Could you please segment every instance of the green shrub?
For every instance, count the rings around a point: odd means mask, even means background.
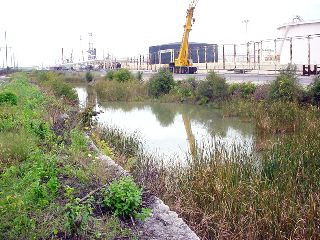
[[[131,80],[129,79],[133,79],[133,77],[130,71],[127,69],[121,68],[123,69],[120,69],[114,72],[113,77],[113,79],[119,82],[125,82]]]
[[[107,73],[105,78],[107,79],[105,80],[113,80],[114,79],[114,75],[115,71],[113,70],[109,70]]]
[[[310,89],[310,93],[312,100],[313,103],[319,105],[320,103],[320,78],[319,76],[315,78],[313,83],[312,84]]]
[[[204,97],[208,98],[210,100],[221,100],[227,97],[228,91],[228,86],[226,82],[225,78],[222,77],[213,72],[210,72],[207,77],[206,80],[200,82],[198,87],[197,90],[197,95],[198,99],[202,99]]]
[[[5,103],[7,103],[13,105],[17,105],[17,97],[14,93],[10,92],[3,92],[5,93],[0,93],[0,104]]]
[[[94,77],[92,73],[88,71],[89,72],[86,72],[85,78],[87,82],[92,82],[92,81]]]
[[[275,81],[271,83],[270,87],[269,98],[272,100],[277,100],[292,101],[297,100],[300,90],[297,80],[296,69],[296,67],[292,65],[288,65],[286,69],[284,69],[276,79]]]
[[[117,181],[113,182],[106,191],[104,201],[105,206],[113,210],[115,215],[120,216],[126,216],[135,215],[136,211],[141,204],[142,200],[142,190],[135,183],[131,177],[125,177]]]
[[[149,95],[153,96],[154,97],[158,97],[164,94],[165,94],[169,93],[171,89],[175,86],[175,81],[174,83],[173,75],[169,70],[165,69],[160,69],[158,73],[154,74],[151,78],[148,83],[148,89]]]
[[[64,225],[66,229],[71,235],[71,236],[75,236],[82,232],[83,232],[87,229],[89,221],[92,219],[92,205],[93,199],[92,197],[87,200],[86,203],[80,203],[80,199],[73,196],[74,189],[70,187],[67,187],[65,191],[65,196],[69,199],[69,203],[66,204],[65,209],[64,218],[65,216],[65,223]]]
[[[242,97],[247,98],[249,97],[254,93],[256,89],[256,85],[252,83],[248,82],[249,83],[245,83],[241,84],[241,91]]]
[[[182,101],[188,98],[195,96],[196,89],[197,87],[197,83],[194,77],[192,77],[185,80],[179,81],[178,81],[175,90],[176,88],[176,91],[180,97]]]
[[[49,83],[54,93],[57,97],[63,97],[71,101],[75,101],[79,98],[78,97],[75,90],[73,89],[71,85],[62,81],[58,80],[54,80]]]

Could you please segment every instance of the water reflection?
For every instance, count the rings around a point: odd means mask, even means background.
[[[98,122],[103,125],[109,125],[118,127],[130,133],[138,132],[146,142],[146,146],[149,151],[158,153],[166,156],[170,158],[173,156],[182,157],[187,151],[193,152],[195,142],[204,144],[204,146],[212,144],[212,139],[214,138],[230,146],[235,143],[248,151],[252,151],[254,129],[252,124],[241,121],[236,118],[223,118],[219,110],[214,109],[202,106],[175,104],[151,103],[106,102],[100,102],[95,93],[92,87],[80,86],[75,87],[79,96],[80,104],[84,106],[89,103],[96,104],[96,109],[104,112],[98,116]]]

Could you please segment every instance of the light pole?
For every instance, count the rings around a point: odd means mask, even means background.
[[[246,40],[248,40],[248,25],[250,21],[247,19],[245,20],[244,20],[241,22],[245,24],[245,32]]]

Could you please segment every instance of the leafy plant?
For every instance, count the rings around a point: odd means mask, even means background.
[[[142,199],[141,197],[142,193],[142,189],[138,187],[131,177],[124,177],[117,181],[114,181],[108,188],[105,193],[104,202],[105,206],[113,210],[116,216],[127,216],[134,215],[141,204]]]
[[[17,105],[17,95],[11,92],[2,92],[4,93],[0,93],[0,104],[5,103],[7,103],[11,105]]]
[[[300,90],[297,79],[296,71],[296,67],[293,65],[288,65],[286,69],[282,70],[280,74],[276,79],[275,81],[271,83],[270,87],[269,98],[272,100],[281,100],[290,101],[297,100]]]
[[[65,223],[64,225],[67,231],[73,236],[75,236],[84,231],[87,229],[87,226],[92,217],[92,203],[93,199],[92,197],[87,200],[86,203],[80,203],[80,199],[74,197],[74,189],[70,187],[67,186],[65,190],[65,196],[69,199],[69,203],[66,204],[65,209],[64,218],[65,216]]]
[[[310,89],[310,93],[313,103],[317,104],[318,106],[320,103],[320,76],[319,76],[315,78],[313,83],[312,84]]]
[[[152,76],[148,83],[148,89],[149,95],[153,96],[154,97],[158,97],[164,94],[165,94],[169,93],[171,89],[175,86],[175,81],[174,83],[173,75],[169,70],[165,69],[160,69],[159,72]]]
[[[206,80],[200,82],[198,87],[197,89],[197,93],[198,99],[205,97],[211,100],[221,100],[225,98],[227,96],[228,92],[228,86],[226,82],[225,78],[222,77],[213,72],[210,72],[207,77]]]
[[[119,82],[125,82],[130,80],[133,79],[132,73],[127,69],[123,68],[122,68],[118,70],[113,73],[113,80],[115,80]]]

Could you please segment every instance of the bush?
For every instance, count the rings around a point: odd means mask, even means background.
[[[91,82],[93,79],[94,78],[92,73],[90,72],[86,72],[85,78],[87,82]]]
[[[193,96],[195,96],[196,89],[197,87],[197,83],[194,77],[191,77],[185,80],[177,82],[176,90],[182,101]]]
[[[312,84],[310,89],[310,93],[312,100],[313,103],[319,105],[320,105],[320,76],[319,76],[315,78],[313,83]]]
[[[256,89],[256,85],[252,83],[248,82],[250,83],[234,83],[230,84],[228,89],[228,93],[233,96],[240,96],[243,98],[247,98],[251,96],[252,96]]]
[[[17,97],[14,93],[10,92],[3,92],[5,93],[0,93],[0,104],[5,103],[7,103],[13,105],[17,105]]]
[[[63,97],[69,100],[74,101],[78,99],[77,93],[75,91],[72,87],[71,85],[60,80],[52,80],[54,81],[50,81],[49,86],[50,84],[55,96],[59,97]]]
[[[269,98],[272,100],[277,100],[292,101],[297,100],[297,99],[299,95],[300,89],[298,85],[296,71],[296,67],[293,65],[288,65],[286,69],[282,71],[275,81],[271,83],[270,87]]]
[[[106,80],[113,80],[114,79],[114,75],[115,71],[113,70],[109,70],[106,75]]]
[[[227,95],[228,91],[228,86],[226,82],[225,78],[222,77],[213,72],[210,72],[205,81],[200,82],[197,91],[197,95],[198,99],[203,99],[204,96],[210,100],[220,100],[224,99]]]
[[[112,209],[115,215],[120,216],[129,216],[135,214],[142,201],[142,190],[135,183],[131,177],[125,177],[117,181],[113,182],[106,191],[104,201],[105,206]]]
[[[165,94],[169,93],[171,89],[175,86],[175,81],[174,83],[173,75],[169,70],[165,69],[160,69],[159,72],[152,76],[148,84],[148,89],[149,95],[153,96],[154,97],[158,97],[164,94]]]
[[[260,85],[256,86],[256,88],[253,94],[253,96],[254,100],[259,101],[265,100],[269,98],[269,92],[270,86],[266,84],[262,85]]]
[[[127,69],[121,68],[123,69],[120,69],[114,72],[113,77],[113,79],[119,82],[125,82],[131,80],[129,79],[133,79],[133,77],[130,71]]]

